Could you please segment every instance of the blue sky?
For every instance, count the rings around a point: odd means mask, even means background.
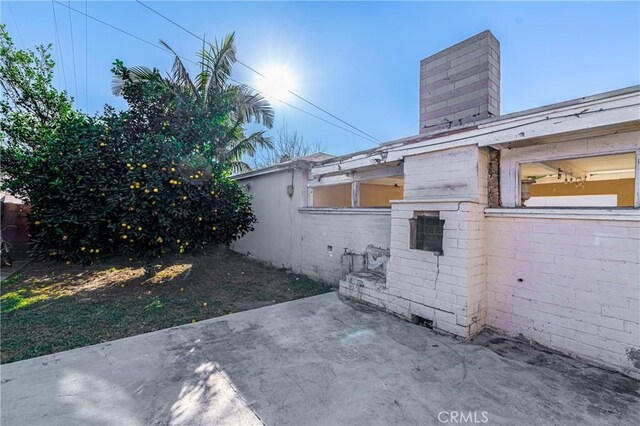
[[[236,31],[239,59],[260,70],[271,63],[286,66],[296,77],[296,92],[383,141],[414,135],[418,132],[418,108],[419,60],[487,28],[501,41],[502,76],[502,114],[638,84],[640,80],[640,3],[584,2],[551,3],[497,2],[392,2],[186,2],[152,1],[149,5],[196,33],[212,38]],[[66,88],[76,99],[76,106],[96,113],[106,102],[122,109],[124,103],[110,93],[110,65],[116,57],[129,65],[147,65],[169,70],[173,58],[159,50],[89,19],[86,38],[84,16],[72,12],[73,46],[68,9],[55,5],[61,45],[56,44],[51,2],[3,2],[0,16],[19,47],[50,43],[61,53],[66,75]],[[194,59],[200,44],[195,38],[132,1],[112,2],[88,1],[88,13],[149,41],[166,40],[182,55]],[[323,142],[327,152],[341,154],[372,147],[376,145],[275,102],[277,124],[284,119],[309,140]],[[234,77],[255,86],[259,77],[237,65]],[[56,86],[65,88],[60,61],[57,67]],[[291,103],[317,114],[323,114],[293,98]],[[73,8],[84,10],[85,1],[70,1]],[[75,52],[76,94],[72,48]]]

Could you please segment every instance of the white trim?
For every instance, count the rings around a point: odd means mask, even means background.
[[[391,215],[391,208],[299,208],[297,212],[304,214],[328,214],[351,215]]]
[[[640,150],[639,148],[636,152],[635,177],[634,175],[635,181],[635,194],[634,207],[636,208],[640,208]]]
[[[453,133],[446,131],[441,135],[428,133],[389,142],[374,149],[355,153],[324,162],[313,167],[311,172],[313,177],[325,174],[345,172],[353,169],[401,160],[406,156],[441,150],[468,145],[489,146],[580,131],[625,123],[638,122],[640,111],[640,85],[628,88],[560,103],[491,119],[487,121],[475,123],[467,129],[463,127],[451,129],[460,131]]]
[[[640,210],[627,208],[597,209],[599,208],[590,209],[586,208],[582,209],[568,208],[564,209],[542,208],[487,208],[485,211],[485,217],[500,217],[533,218],[566,219],[591,220],[631,221],[636,221],[640,222]]]
[[[456,198],[443,198],[421,199],[410,199],[394,200],[390,200],[390,204],[415,204],[438,203],[460,203],[464,202],[469,203],[480,204],[479,198],[462,198],[458,197]]]
[[[616,134],[612,134],[595,137],[589,137],[563,142],[558,142],[541,146],[537,145],[510,149],[501,149],[500,170],[501,203],[503,207],[510,208],[521,206],[520,189],[520,165],[526,163],[577,158],[593,157],[636,152],[639,144],[640,132],[635,131]],[[635,183],[638,184],[638,178]]]

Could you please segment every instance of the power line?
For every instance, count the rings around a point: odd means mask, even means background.
[[[359,132],[378,143],[382,143],[380,140],[371,135],[328,111],[291,90],[287,89],[288,92],[297,98],[315,108]],[[139,4],[188,33],[197,39],[202,40],[199,36],[186,28],[175,21],[142,2],[141,0],[136,0]],[[264,74],[237,58],[236,62],[265,79],[268,79]]]
[[[73,32],[73,31],[71,11],[69,8],[68,12],[69,18],[70,32],[72,52],[72,57],[74,72],[74,82],[75,92],[74,96],[78,97],[77,96],[78,91],[77,82],[77,70],[75,56],[75,52]],[[70,6],[70,0],[67,0],[67,1]]]
[[[16,30],[20,39],[21,43],[23,47],[27,47],[26,46],[22,37],[21,32],[14,14],[11,4],[11,2],[7,2],[7,5],[13,21],[15,26],[16,26]]]
[[[88,86],[88,21],[87,17],[88,7],[88,0],[85,0],[85,109],[88,114],[88,101],[89,97]]]
[[[60,39],[59,35],[57,18],[55,10],[54,0],[52,0],[52,7],[54,24],[55,34],[58,49],[56,49],[59,57],[62,69],[64,84],[65,90],[67,90],[66,74],[65,71],[62,51]],[[55,3],[62,4],[56,1]]]
[[[133,34],[127,31],[110,24],[102,20],[64,4],[56,0],[51,0],[54,2],[75,12],[83,15],[87,18],[100,23],[113,29],[136,39],[144,43],[154,47],[164,52],[173,56],[173,53],[170,52],[163,47]],[[370,139],[360,134],[354,132],[346,128],[325,119],[280,99],[272,97],[273,99],[299,111],[318,119],[340,129],[371,142]],[[269,96],[264,93],[244,83],[238,81],[230,77],[229,79],[235,83],[243,85],[252,90],[265,96]],[[179,55],[175,55],[179,58],[194,65],[198,65],[198,63],[185,57]]]

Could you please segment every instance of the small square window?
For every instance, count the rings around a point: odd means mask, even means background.
[[[410,219],[410,248],[414,249],[434,252],[439,254],[443,254],[443,234],[444,220],[440,220],[437,214],[417,214],[415,218]]]

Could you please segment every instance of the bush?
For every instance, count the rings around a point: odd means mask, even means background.
[[[57,92],[51,85],[52,62],[44,48],[35,53],[15,50],[7,34],[3,33],[0,75],[4,87],[19,87],[22,95],[1,102],[2,119],[0,123],[3,187],[17,195],[26,197],[32,209],[29,217],[33,256],[50,257],[63,261],[89,263],[103,256],[118,254],[139,258],[149,258],[171,252],[188,252],[213,243],[227,244],[252,230],[255,219],[250,207],[250,199],[230,176],[228,164],[203,155],[200,150],[198,129],[202,127],[196,110],[176,107],[177,103],[171,104],[171,97],[153,82],[132,84],[128,91],[129,111],[117,112],[107,107],[102,115],[92,118],[71,108],[71,101],[64,92]],[[215,130],[224,135],[225,112],[221,111],[214,127],[209,119],[208,134]],[[150,109],[144,99],[165,99],[165,104]]]

